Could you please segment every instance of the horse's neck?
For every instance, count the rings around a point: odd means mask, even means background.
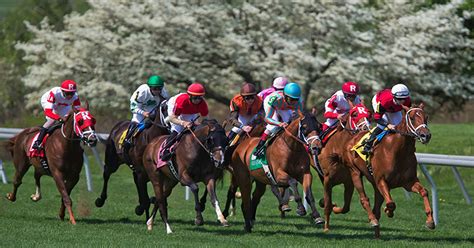
[[[406,135],[411,132],[409,132],[406,120],[406,115],[407,114],[403,115],[402,120],[396,127],[395,130],[401,132],[395,134],[398,138],[395,140],[403,140],[400,142],[404,142],[406,144],[410,145],[415,146],[415,139],[414,139],[410,136]]]
[[[282,135],[281,136],[282,139],[290,149],[290,150],[294,150],[298,148],[299,145],[302,145],[295,139],[299,139],[298,135],[300,119],[294,121],[287,127],[287,131],[283,131]],[[289,134],[290,132],[291,134],[291,135]],[[289,133],[286,132],[288,131]]]
[[[61,137],[59,138],[60,142],[64,144],[64,146],[71,146],[76,145],[77,142],[78,144],[77,138],[74,131],[74,114],[70,112],[70,115],[58,130],[56,131]]]

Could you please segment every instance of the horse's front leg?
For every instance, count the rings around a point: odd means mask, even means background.
[[[208,180],[207,180],[206,184],[207,190],[207,192],[209,192],[211,200],[211,203],[212,205],[215,209],[217,217],[221,224],[226,227],[229,226],[229,225],[223,214],[221,210],[218,202],[217,197],[215,190],[215,179],[213,178]]]
[[[198,227],[199,226],[203,225],[203,220],[200,202],[199,199],[199,188],[197,184],[185,173],[184,172],[181,176],[181,180],[183,185],[185,185],[189,187],[194,196],[195,206],[196,215],[195,219],[195,223]]]
[[[150,172],[149,177],[152,183],[153,189],[155,193],[155,201],[153,209],[150,217],[147,221],[147,228],[150,232],[153,227],[153,223],[158,209],[159,207],[160,215],[162,220],[165,225],[166,233],[171,235],[172,230],[168,222],[167,207],[166,201],[167,195],[163,191],[163,186],[165,183],[165,177],[162,173],[158,172]],[[173,187],[167,187],[171,190]]]
[[[35,178],[36,192],[30,196],[31,200],[35,202],[39,201],[42,198],[41,193],[41,186],[40,179],[42,175],[40,171],[39,170],[35,170],[35,174],[34,176]]]
[[[384,178],[380,178],[377,182],[376,185],[378,190],[379,190],[383,197],[386,203],[386,206],[384,210],[384,211],[390,219],[391,218],[394,216],[394,210],[396,209],[396,205],[392,198],[390,194],[390,189],[387,183]]]
[[[99,208],[103,206],[107,198],[108,180],[109,182],[111,174],[115,173],[119,167],[118,157],[117,156],[116,151],[113,144],[109,144],[106,146],[105,159],[104,169],[103,176],[103,185],[102,189],[101,194],[95,201],[95,205]]]
[[[308,170],[303,176],[302,185],[303,183],[303,189],[306,195],[305,197],[307,202],[310,206],[312,210],[311,216],[316,224],[324,224],[324,220],[321,216],[319,212],[317,211],[311,187],[312,185],[312,176],[310,172]]]
[[[360,201],[361,204],[366,211],[368,215],[369,221],[372,227],[374,227],[375,237],[375,238],[379,238],[380,234],[379,223],[370,206],[369,198],[367,196],[365,192],[364,187],[360,173],[357,169],[352,169],[351,171],[351,175],[354,186],[358,192],[359,193]],[[375,186],[374,190],[377,190]]]
[[[427,217],[425,225],[428,229],[435,229],[435,225],[433,217],[433,213],[430,204],[428,195],[428,191],[422,186],[418,180],[417,178],[414,182],[405,187],[406,190],[420,194],[420,196],[422,196],[424,204],[425,212],[425,213]]]
[[[150,201],[147,189],[147,182],[148,178],[146,172],[141,169],[137,168],[133,173],[134,177],[134,181],[136,186],[139,198],[139,205],[135,208],[135,213],[140,216],[141,215],[145,212],[146,218],[147,220],[149,217],[149,213]]]
[[[69,213],[70,219],[71,224],[75,225],[76,223],[75,218],[73,214],[72,207],[72,202],[67,190],[63,176],[57,171],[52,171],[52,175],[56,184],[58,190],[62,197],[61,201],[61,205],[59,213],[59,218],[64,221],[65,213],[65,209],[67,209]]]
[[[290,178],[289,182],[288,182],[293,192],[295,201],[297,204],[297,209],[296,213],[300,216],[302,216],[306,215],[306,210],[303,203],[302,198],[297,187],[298,183],[298,181],[293,178]]]

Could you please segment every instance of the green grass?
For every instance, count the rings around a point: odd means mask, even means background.
[[[100,246],[189,247],[193,246],[202,247],[311,247],[315,246],[334,247],[376,247],[380,246],[399,247],[415,246],[420,247],[472,247],[474,243],[473,233],[474,207],[466,204],[449,168],[437,170],[433,175],[439,188],[440,204],[439,226],[431,231],[424,228],[425,217],[421,197],[412,194],[411,199],[406,199],[401,188],[392,191],[397,207],[394,218],[390,219],[383,215],[381,221],[381,240],[374,240],[372,231],[367,222],[367,216],[360,205],[356,193],[353,198],[351,212],[345,215],[332,215],[331,222],[332,230],[328,233],[323,233],[321,228],[311,223],[308,216],[300,217],[291,211],[286,219],[279,219],[276,198],[267,190],[257,211],[257,221],[251,234],[246,234],[243,230],[243,218],[239,207],[236,215],[228,218],[231,226],[227,228],[221,227],[217,224],[213,208],[208,205],[204,213],[205,225],[201,227],[193,226],[194,210],[193,201],[184,201],[184,187],[177,186],[169,200],[169,211],[170,223],[174,233],[167,236],[159,215],[155,220],[155,229],[151,232],[147,232],[144,218],[133,214],[137,199],[130,170],[124,166],[112,177],[109,186],[109,198],[103,208],[98,209],[93,205],[102,184],[100,169],[93,163],[92,168],[94,192],[87,192],[84,174],[72,194],[74,209],[78,223],[76,226],[57,220],[60,198],[53,181],[50,177],[43,177],[43,199],[35,204],[28,198],[35,190],[32,170],[27,173],[19,190],[17,202],[8,202],[3,196],[12,189],[11,183],[7,185],[0,184],[0,247],[60,246],[80,246],[95,247]],[[472,155],[472,148],[474,127],[470,125],[432,125],[433,139],[429,145],[419,147],[418,152],[445,153]],[[470,193],[474,194],[474,170],[465,169],[460,172]],[[223,184],[218,187],[218,197],[223,205],[228,179]],[[321,185],[314,179],[314,194],[317,199],[322,198]],[[336,203],[342,201],[342,187],[336,187],[334,191]],[[10,180],[13,174],[12,164],[6,163],[5,168]],[[367,192],[371,199],[373,194],[370,185],[366,183]],[[428,186],[426,180],[421,176],[423,185]]]

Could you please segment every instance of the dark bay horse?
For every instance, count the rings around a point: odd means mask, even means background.
[[[149,219],[149,211],[150,201],[147,190],[147,183],[149,180],[143,166],[142,157],[146,147],[151,140],[161,135],[170,134],[166,127],[162,121],[160,108],[156,108],[151,118],[152,120],[151,126],[140,132],[134,138],[134,144],[128,151],[127,157],[123,152],[119,144],[119,142],[123,134],[128,128],[130,121],[122,121],[116,124],[112,129],[106,142],[105,159],[103,177],[103,186],[101,194],[95,201],[95,205],[98,207],[102,207],[107,199],[107,192],[108,184],[111,174],[115,173],[121,164],[127,163],[132,168],[134,181],[135,183],[139,198],[139,205],[135,208],[135,212],[137,215],[141,215],[146,211],[146,218]]]
[[[242,210],[245,221],[245,230],[250,233],[255,219],[256,210],[261,198],[265,191],[267,183],[273,186],[272,191],[279,200],[281,207],[283,200],[277,187],[288,187],[291,183],[295,188],[298,181],[303,185],[303,189],[306,195],[306,200],[310,204],[312,211],[311,215],[317,224],[324,222],[315,206],[311,187],[312,183],[312,176],[310,170],[310,163],[306,143],[299,138],[299,134],[304,134],[308,139],[311,146],[321,146],[318,138],[319,128],[315,120],[308,112],[300,115],[290,123],[288,127],[277,136],[271,145],[267,148],[266,153],[267,158],[272,175],[277,185],[273,185],[270,180],[265,174],[264,169],[258,169],[250,171],[250,158],[259,140],[258,138],[249,138],[242,141],[232,155],[232,162],[231,164],[237,185],[241,189],[242,201]],[[256,182],[256,187],[251,199],[252,180]]]
[[[405,108],[406,112],[402,121],[393,132],[384,137],[374,148],[374,152],[370,159],[373,175],[370,173],[365,161],[355,154],[351,149],[364,134],[357,135],[350,141],[346,143],[345,147],[346,151],[343,155],[342,159],[345,165],[349,168],[354,185],[360,196],[360,200],[362,205],[367,212],[370,221],[375,230],[375,236],[379,238],[379,220],[381,216],[380,208],[384,200],[386,202],[386,206],[384,210],[388,217],[393,217],[396,206],[390,194],[390,189],[401,187],[408,191],[417,193],[421,195],[423,199],[425,212],[427,218],[425,223],[427,228],[431,229],[435,228],[427,190],[421,185],[417,176],[417,162],[415,154],[415,143],[417,139],[426,145],[430,140],[431,134],[427,126],[428,117],[423,110],[424,104],[410,108]],[[375,194],[374,207],[372,211],[370,208],[370,204],[363,187],[361,176],[365,176],[370,181],[374,187]]]
[[[172,231],[168,222],[168,207],[167,200],[173,189],[176,184],[180,183],[184,186],[189,186],[194,195],[196,216],[195,221],[195,225],[203,225],[203,219],[198,193],[198,182],[203,182],[210,194],[212,204],[215,209],[218,219],[223,226],[228,226],[227,221],[223,215],[219,206],[215,189],[215,184],[216,180],[221,179],[223,175],[224,154],[228,144],[228,140],[225,131],[217,121],[213,120],[204,120],[201,125],[192,130],[188,129],[176,146],[175,152],[176,156],[171,160],[173,166],[168,165],[157,169],[158,155],[161,144],[166,141],[167,135],[161,136],[155,139],[147,146],[143,156],[143,161],[144,167],[153,185],[156,201],[151,216],[147,222],[148,231],[152,229],[154,218],[159,207],[160,214],[166,228],[167,233],[171,233]]]
[[[66,208],[68,210],[70,223],[77,224],[72,209],[72,202],[70,196],[72,190],[78,181],[83,164],[83,150],[80,145],[81,140],[90,146],[95,146],[97,142],[97,138],[94,130],[95,120],[87,109],[71,111],[60,128],[54,130],[47,139],[44,145],[44,150],[49,169],[45,169],[40,163],[40,159],[37,156],[32,158],[28,156],[33,139],[40,129],[36,127],[26,129],[9,140],[7,148],[12,155],[15,168],[15,174],[13,184],[13,192],[7,194],[7,199],[13,202],[15,201],[18,188],[22,184],[22,179],[32,164],[36,170],[34,174],[36,186],[36,193],[30,196],[33,201],[37,201],[41,199],[40,177],[44,175],[52,175],[61,196],[61,205],[59,213],[60,220],[64,220]]]
[[[354,188],[352,181],[350,172],[344,164],[338,162],[338,160],[333,158],[340,156],[345,152],[345,148],[344,144],[352,139],[353,136],[360,131],[368,131],[370,126],[369,120],[371,115],[369,110],[362,104],[359,104],[352,107],[348,114],[344,116],[342,120],[338,124],[334,132],[324,145],[318,157],[323,174],[324,198],[325,220],[324,231],[329,231],[330,214],[333,212],[337,214],[350,212],[349,211]],[[332,204],[332,188],[339,184],[344,184],[344,204],[342,208]]]

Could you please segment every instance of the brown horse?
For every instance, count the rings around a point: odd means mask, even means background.
[[[402,121],[396,128],[396,129],[385,137],[375,146],[373,154],[370,158],[370,165],[374,175],[370,173],[366,162],[357,155],[351,149],[364,134],[357,135],[345,145],[345,152],[342,158],[343,163],[349,168],[354,185],[360,196],[360,200],[362,205],[367,212],[370,221],[375,230],[375,237],[379,237],[379,220],[381,216],[380,208],[384,200],[386,203],[385,212],[389,218],[393,217],[396,206],[390,194],[390,189],[402,187],[408,191],[418,193],[423,197],[425,212],[427,216],[426,223],[426,227],[430,229],[435,228],[427,190],[421,185],[417,176],[417,162],[415,154],[415,146],[416,138],[424,144],[428,143],[431,137],[431,134],[427,126],[427,122],[428,118],[423,109],[423,103],[418,106],[410,108],[405,108],[406,112]],[[361,179],[363,175],[374,185],[375,195],[374,207],[371,211],[369,201],[366,195]]]
[[[15,174],[13,184],[13,192],[6,195],[7,199],[13,202],[15,201],[18,188],[21,185],[23,177],[32,164],[35,169],[35,173],[36,193],[30,196],[33,201],[37,201],[41,199],[40,177],[47,174],[52,176],[61,195],[61,205],[59,213],[60,220],[64,220],[65,212],[66,207],[68,211],[71,224],[76,224],[72,209],[72,202],[70,196],[72,190],[79,180],[79,176],[83,165],[83,150],[80,145],[81,140],[90,146],[95,146],[97,142],[97,138],[94,130],[95,120],[87,109],[72,110],[66,118],[59,129],[55,129],[49,136],[44,145],[44,150],[48,167],[42,167],[39,157],[29,157],[28,155],[33,139],[40,129],[36,128],[27,128],[17,135],[10,139],[7,147],[12,155],[15,168]]]
[[[302,183],[307,201],[310,205],[312,210],[312,217],[317,224],[324,222],[315,206],[314,200],[311,188],[312,180],[312,176],[310,170],[310,163],[305,142],[299,138],[300,134],[308,137],[309,143],[313,146],[320,145],[318,136],[319,128],[315,120],[308,112],[299,116],[291,122],[289,126],[275,138],[273,142],[266,150],[266,154],[273,178],[276,183],[272,185],[272,191],[279,200],[281,206],[283,201],[277,187],[287,187],[298,182]],[[266,188],[266,184],[273,184],[266,175],[263,169],[259,169],[250,171],[249,167],[252,154],[258,142],[259,138],[250,138],[242,141],[233,154],[231,164],[237,184],[241,190],[242,198],[242,211],[244,215],[245,223],[245,231],[251,232],[256,212],[257,207]],[[256,188],[251,197],[252,179],[256,181]]]
[[[130,121],[122,121],[116,124],[112,129],[106,142],[105,161],[103,176],[103,181],[104,181],[101,195],[96,199],[95,204],[98,207],[102,207],[107,199],[107,192],[108,184],[111,174],[115,173],[121,164],[127,163],[132,170],[135,183],[139,198],[139,205],[135,207],[135,212],[137,215],[141,215],[146,211],[146,218],[149,219],[149,211],[150,201],[147,190],[147,183],[149,180],[143,166],[142,157],[146,147],[151,140],[161,135],[170,134],[163,122],[161,117],[161,113],[157,107],[151,116],[152,122],[150,127],[137,134],[134,138],[134,145],[128,150],[128,154],[124,154],[119,144],[122,135],[128,128]]]
[[[177,156],[171,159],[172,164],[157,169],[158,155],[161,144],[165,141],[167,136],[161,136],[153,140],[146,148],[143,157],[143,163],[146,171],[153,185],[156,201],[151,216],[147,222],[147,228],[151,231],[156,213],[159,207],[161,217],[165,225],[167,233],[172,233],[168,220],[167,200],[173,189],[176,184],[180,183],[184,186],[189,186],[194,195],[196,216],[195,225],[203,225],[203,219],[198,193],[198,182],[203,182],[206,186],[211,198],[211,202],[216,211],[217,216],[222,225],[228,226],[227,221],[222,214],[217,200],[217,196],[215,190],[215,181],[222,178],[223,172],[224,154],[228,144],[228,140],[226,136],[225,131],[217,121],[213,120],[204,120],[201,125],[192,130],[188,129],[181,139],[176,145],[175,154]]]
[[[352,107],[348,114],[341,120],[333,133],[324,145],[322,150],[318,156],[323,174],[324,196],[325,220],[324,231],[328,231],[329,227],[330,215],[332,211],[337,214],[350,212],[349,211],[354,188],[349,170],[342,164],[333,159],[336,156],[340,156],[345,152],[345,148],[344,144],[350,140],[354,135],[360,131],[368,131],[370,123],[370,112],[363,104],[359,104]],[[332,204],[332,188],[339,184],[344,184],[344,204],[342,208]]]

